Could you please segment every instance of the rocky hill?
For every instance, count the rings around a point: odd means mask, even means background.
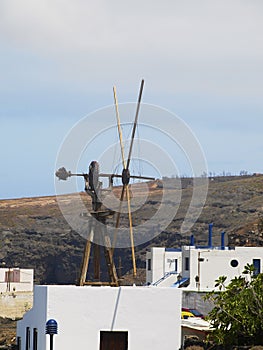
[[[71,229],[61,213],[57,203],[56,196],[50,197],[25,198],[0,201],[0,264],[12,267],[35,268],[35,283],[48,284],[56,283],[61,284],[75,283],[79,274],[85,239]],[[184,234],[180,234],[180,228],[191,199],[193,191],[193,179],[186,178],[181,179],[182,187],[182,197],[178,212],[168,227],[159,235],[150,241],[136,247],[136,256],[140,279],[139,283],[144,283],[144,276],[143,269],[145,265],[145,252],[152,246],[178,247],[183,244],[188,244],[191,232],[195,235],[196,244],[207,244],[208,223],[214,222],[214,245],[219,244],[221,230],[226,231],[229,245],[263,245],[263,175],[255,175],[253,176],[227,177],[217,177],[209,179],[209,190],[205,205],[201,214],[191,231]],[[162,198],[162,181],[148,183],[148,191],[146,202],[141,209],[132,214],[135,225],[139,224],[157,210]],[[129,249],[115,249],[115,260],[121,274],[126,276],[126,281],[131,282],[130,274],[131,266],[131,254]],[[174,196],[178,190],[176,186],[176,179],[168,179],[170,185],[169,195]],[[86,193],[80,193],[81,197],[86,206],[91,207],[90,199]],[[63,196],[69,203],[74,200],[74,194]],[[144,194],[144,186],[140,191],[140,186],[136,184],[138,193]],[[124,226],[129,222],[127,216],[124,220]],[[117,194],[119,189],[114,189]]]

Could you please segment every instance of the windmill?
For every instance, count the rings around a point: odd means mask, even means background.
[[[121,125],[118,104],[117,95],[115,85],[113,88],[114,101],[122,162],[122,174],[110,174],[100,173],[99,169],[99,165],[97,161],[91,161],[88,174],[74,174],[64,168],[57,169],[56,176],[61,180],[66,180],[72,176],[80,176],[84,177],[85,183],[85,191],[92,199],[92,207],[91,218],[89,228],[89,234],[84,251],[80,275],[77,285],[84,285],[88,284],[95,285],[101,285],[105,284],[114,286],[118,286],[119,282],[113,258],[114,248],[116,244],[117,236],[120,225],[120,221],[124,199],[126,198],[128,210],[129,232],[131,249],[133,272],[133,276],[136,277],[137,273],[136,265],[131,207],[129,183],[131,178],[147,180],[155,180],[151,177],[130,175],[130,166],[134,141],[138,120],[144,83],[142,79],[140,87],[134,120],[127,159],[125,156]],[[113,239],[113,243],[111,246],[110,238],[107,232],[106,225],[106,219],[111,217],[115,214],[113,210],[107,208],[103,208],[102,201],[103,192],[102,183],[99,179],[103,177],[109,178],[109,187],[112,189],[114,178],[120,178],[122,182],[122,186],[118,210],[116,214],[115,226]],[[87,282],[86,279],[89,263],[92,243],[94,235],[100,235],[100,243],[104,248],[104,255],[108,269],[109,281],[105,283],[100,281],[100,245],[93,243],[93,251],[94,281]]]

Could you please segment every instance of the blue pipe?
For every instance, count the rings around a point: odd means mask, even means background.
[[[190,237],[190,246],[194,246],[195,245],[194,242],[194,236],[193,233]]]
[[[221,250],[225,250],[225,232],[223,232],[225,231],[221,232]]]
[[[213,223],[211,223],[209,224],[209,228],[208,243],[208,247],[211,248],[212,248],[212,237]]]

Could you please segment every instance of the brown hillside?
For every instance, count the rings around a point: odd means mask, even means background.
[[[8,266],[17,266],[25,268],[34,268],[36,283],[75,283],[79,271],[85,239],[71,229],[60,212],[55,196],[47,197],[0,200],[0,263],[4,263]],[[207,229],[210,222],[214,222],[214,236],[213,241],[215,245],[220,245],[220,233],[224,230],[228,234],[229,245],[263,245],[262,231],[263,201],[263,176],[243,176],[241,177],[218,177],[209,180],[209,190],[206,202],[201,215],[191,230],[182,236],[179,230],[192,196],[192,179],[182,179],[182,199],[176,216],[165,230],[151,241],[136,248],[137,264],[139,268],[144,268],[146,250],[151,246],[158,246],[177,247],[183,244],[188,244],[190,234],[193,233],[197,244],[207,244]],[[148,189],[147,200],[141,209],[134,212],[133,217],[134,224],[137,225],[151,217],[158,207],[162,198],[162,187],[160,181],[148,183]],[[122,275],[131,270],[130,249],[115,249],[116,265],[122,264]],[[134,200],[145,195],[145,186],[135,185],[133,189]],[[176,196],[176,179],[169,179],[170,186],[169,195]],[[84,193],[80,193],[84,203],[90,208],[90,198]],[[67,195],[62,198],[70,204],[75,195]],[[140,283],[143,283],[144,274],[140,271]],[[127,225],[128,221],[124,217],[123,226]],[[118,196],[119,188],[114,190]]]

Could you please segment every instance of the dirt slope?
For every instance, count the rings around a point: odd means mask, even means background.
[[[25,198],[0,201],[0,264],[5,263],[5,266],[16,266],[35,269],[35,283],[75,283],[79,273],[82,255],[85,243],[85,239],[71,229],[61,213],[55,197]],[[220,245],[220,234],[222,230],[226,231],[230,245],[263,245],[261,222],[263,213],[263,176],[223,177],[209,179],[209,190],[206,202],[201,215],[191,231],[182,235],[179,230],[193,194],[193,179],[181,179],[182,187],[182,199],[176,216],[165,230],[154,239],[135,248],[138,268],[144,268],[146,250],[151,246],[177,247],[183,244],[188,244],[190,234],[194,232],[196,244],[206,244],[208,224],[214,222],[214,236],[213,241],[215,245]],[[162,182],[148,183],[147,194],[144,186],[135,185],[133,189],[134,199],[146,196],[146,202],[141,209],[134,212],[133,217],[134,224],[137,225],[151,217],[158,208],[162,199]],[[120,267],[122,274],[129,272],[131,268],[131,255],[129,249],[115,249],[116,265]],[[178,189],[176,179],[169,179],[170,183],[169,196],[176,196]],[[91,206],[90,199],[85,193],[80,193],[81,197],[88,208]],[[76,195],[69,195],[62,197],[70,203]],[[128,225],[128,219],[126,216],[122,221],[122,225]],[[144,283],[144,274],[143,271],[140,275],[140,283]],[[116,196],[121,189],[115,189]]]

